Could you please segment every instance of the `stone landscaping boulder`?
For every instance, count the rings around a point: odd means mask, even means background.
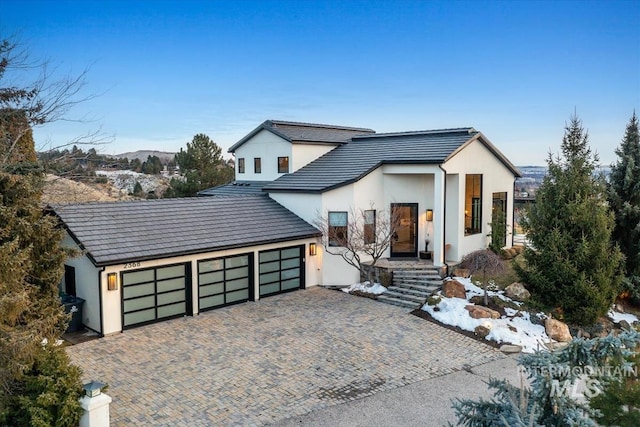
[[[552,351],[561,350],[567,347],[570,344],[567,342],[546,342],[548,343],[544,343],[544,344],[548,349]]]
[[[501,317],[500,313],[496,311],[486,307],[475,305],[469,304],[464,308],[469,311],[469,316],[475,319],[484,318],[498,319]]]
[[[464,285],[454,279],[452,280],[448,280],[444,282],[443,287],[443,293],[446,297],[450,298],[454,297],[459,298],[466,299],[466,293]]]
[[[621,320],[619,323],[619,325],[622,329],[626,331],[630,331],[632,328],[628,321],[624,320]]]
[[[522,350],[522,346],[516,345],[511,345],[505,344],[500,347],[499,350],[507,354],[516,353],[520,353]]]
[[[545,320],[545,330],[548,336],[552,339],[556,341],[563,342],[568,342],[572,340],[572,337],[567,324],[558,320],[557,320],[550,317]]]
[[[521,301],[527,301],[531,296],[530,292],[525,288],[523,284],[518,282],[515,282],[505,288],[505,292],[506,296],[514,300]]]
[[[481,325],[480,325],[475,328],[474,333],[481,338],[485,338],[490,332],[490,330],[488,327]]]
[[[455,270],[454,268],[453,275],[455,277],[459,277],[468,278],[470,275],[470,273],[468,269],[456,268]]]

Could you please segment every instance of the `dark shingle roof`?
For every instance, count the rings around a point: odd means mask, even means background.
[[[55,205],[51,207],[65,225],[73,237],[86,251],[96,266],[101,266],[206,252],[318,236],[318,230],[270,198],[259,196],[239,197],[206,197],[107,203],[94,203],[74,205]]]
[[[372,129],[320,124],[293,122],[273,120],[267,120],[242,139],[230,147],[228,151],[232,153],[238,148],[254,136],[263,129],[273,133],[292,143],[319,144],[339,145],[350,141],[355,136],[376,133]]]
[[[198,196],[235,196],[254,195],[259,194],[266,195],[266,193],[262,192],[262,188],[272,181],[233,181],[233,182],[223,185],[203,190],[198,192]]]
[[[320,157],[292,174],[285,175],[264,187],[266,191],[283,191],[322,192],[357,181],[384,163],[411,164],[442,164],[449,157],[478,134],[474,128],[460,128],[440,130],[381,134],[353,138],[352,142],[340,146]]]

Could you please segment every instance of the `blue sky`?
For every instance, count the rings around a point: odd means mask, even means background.
[[[94,128],[115,137],[112,143],[98,150],[110,154],[140,149],[177,151],[197,133],[206,133],[225,150],[267,118],[368,127],[381,132],[472,126],[481,131],[517,165],[544,164],[548,151],[558,152],[566,122],[575,110],[589,132],[592,148],[599,153],[602,164],[612,163],[626,125],[634,109],[640,111],[640,7],[639,1],[253,1],[60,1],[0,0],[0,35],[17,34],[35,58],[49,58],[59,74],[77,74],[89,66],[87,93],[101,95],[74,108],[68,117],[93,119],[92,123],[54,123],[35,130],[36,143],[58,145]]]

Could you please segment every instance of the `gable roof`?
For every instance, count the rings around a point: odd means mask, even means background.
[[[486,146],[518,177],[520,172],[480,133],[473,128],[462,128],[379,134],[353,137],[352,142],[342,145],[327,153],[295,172],[281,177],[264,187],[265,192],[322,192],[337,188],[359,180],[383,164],[426,164],[441,165],[459,152],[467,145],[477,140]]]
[[[229,148],[228,152],[233,153],[238,148],[245,143],[262,130],[266,130],[292,143],[341,145],[349,141],[353,137],[359,135],[376,133],[371,129],[341,126],[335,125],[320,124],[296,122],[273,120],[266,120],[250,133]]]
[[[321,235],[318,230],[270,198],[259,196],[239,197],[206,197],[65,205],[50,206],[72,236],[96,266],[102,266],[192,254],[307,238]]]
[[[197,196],[230,196],[253,195],[267,195],[262,190],[265,185],[272,181],[233,181],[233,182],[215,187],[209,188],[198,192]]]

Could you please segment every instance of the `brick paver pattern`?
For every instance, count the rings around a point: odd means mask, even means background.
[[[68,347],[69,356],[84,370],[84,381],[98,380],[109,383],[108,393],[113,399],[110,409],[112,426],[154,425],[177,426],[234,425],[264,425],[332,405],[344,403],[370,395],[462,369],[464,365],[474,366],[505,357],[494,348],[409,314],[408,310],[336,291],[313,288],[206,312],[196,316],[176,319],[128,330],[123,333]]]

